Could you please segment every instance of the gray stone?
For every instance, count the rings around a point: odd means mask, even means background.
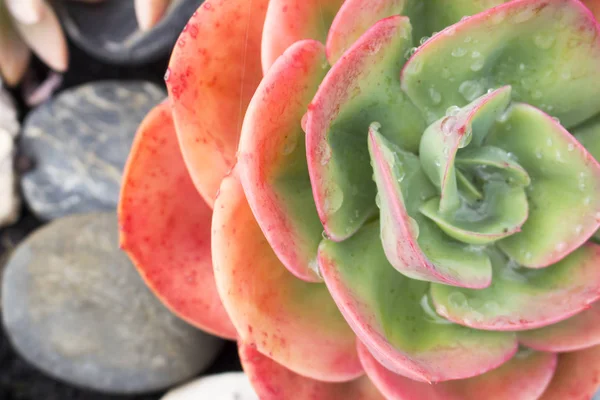
[[[18,192],[15,172],[14,167],[15,145],[14,141],[18,133],[20,128],[17,117],[17,111],[14,102],[7,91],[3,88],[0,81],[0,227],[16,222],[19,216],[20,206],[20,197]]]
[[[215,358],[222,345],[222,340],[208,335],[182,321],[167,310],[147,288],[126,255],[119,250],[116,213],[94,213],[66,217],[55,221],[34,232],[12,253],[3,276],[2,289],[3,322],[11,343],[26,360],[49,375],[72,384],[111,393],[138,393],[158,390],[189,379],[207,367]]]
[[[23,175],[21,181],[24,197],[30,208],[38,217],[47,220],[70,214],[115,209],[118,199],[122,173],[137,128],[149,110],[166,96],[165,92],[154,84],[143,82],[126,82],[106,81],[84,85],[64,92],[54,99],[38,107],[28,115],[24,123],[20,144],[23,155],[33,160],[34,168]]]
[[[97,4],[88,4],[84,2],[58,1],[56,5],[59,15],[67,33],[73,41],[87,52],[100,59],[110,63],[134,65],[149,62],[169,54],[183,28],[196,9],[200,6],[203,0],[175,0],[162,20],[151,30],[143,32],[138,29],[133,0],[106,0]]]

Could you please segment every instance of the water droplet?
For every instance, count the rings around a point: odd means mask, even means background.
[[[321,147],[321,155],[320,162],[323,166],[327,165],[329,161],[331,158],[331,148],[328,144],[324,143]]]
[[[285,138],[284,141],[283,149],[282,150],[284,155],[288,155],[292,153],[295,149],[297,147],[298,139],[297,135],[291,134],[291,135]]]
[[[476,72],[482,69],[485,63],[485,62],[482,58],[476,60],[471,64],[470,69],[475,72]]]
[[[470,36],[466,36],[464,40],[464,43],[470,43],[472,41],[472,37]]]
[[[456,32],[456,28],[453,24],[452,26],[450,26],[444,30],[445,35],[449,36],[453,36]]]
[[[551,138],[547,138],[546,142],[547,146],[551,147],[553,144],[553,142]]]
[[[441,123],[441,127],[442,133],[446,136],[450,136],[456,123],[456,119],[454,116],[450,116],[443,119]]]
[[[308,265],[311,270],[319,277],[322,278],[321,272],[319,266],[317,259],[314,259],[310,261]],[[323,232],[323,235],[325,235],[325,232]]]
[[[552,120],[558,124],[560,124],[560,119],[556,117],[552,117]]]
[[[583,226],[581,225],[577,225],[575,229],[575,233],[578,234],[580,234],[583,230]]]
[[[466,16],[461,17],[460,21],[464,21],[471,16],[467,15],[464,15]]]
[[[543,97],[543,93],[539,90],[535,90],[532,94],[533,99],[539,99]]]
[[[322,238],[327,240],[330,239],[329,235],[325,232],[327,231],[323,231],[322,234]]]
[[[441,164],[440,160],[436,158],[434,162],[434,163],[436,167],[440,167],[441,165]]]
[[[573,151],[575,147],[574,144],[570,143],[569,142],[567,149],[568,147],[568,151],[571,152]]]
[[[557,252],[562,252],[566,249],[567,245],[565,242],[561,242],[557,244],[556,249]]]
[[[541,149],[537,149],[535,153],[536,158],[538,159],[542,159],[543,156],[542,153]]]
[[[417,47],[412,47],[406,51],[404,55],[407,60],[417,51]]]
[[[375,199],[376,206],[379,208],[381,208],[381,200],[380,195],[381,194],[377,193]]]
[[[451,53],[453,57],[463,57],[467,52],[467,50],[461,47],[455,47],[457,48],[453,49],[452,53]]]
[[[556,150],[556,160],[559,162],[564,162],[564,158],[563,160],[562,155],[560,151],[561,150]]]
[[[466,81],[462,83],[459,87],[459,93],[468,101],[472,101],[474,100],[483,94],[484,90],[483,86],[477,81],[472,80],[470,81]]]
[[[410,62],[406,65],[405,69],[405,73],[409,74],[410,75],[418,74],[422,70],[423,66],[423,63],[420,56],[415,58],[412,58]]]
[[[410,217],[408,217],[409,227],[410,232],[413,236],[414,238],[418,238],[420,233],[420,230],[419,225],[416,220]]]
[[[491,18],[492,23],[497,25],[504,21],[504,20],[506,17],[506,12],[503,10],[494,10],[496,11],[492,13]]]
[[[164,79],[167,83],[168,82],[170,78],[171,72],[170,68],[167,68],[166,72],[165,70]]]
[[[441,102],[442,98],[441,94],[436,90],[432,87],[429,90],[429,95],[433,104],[438,104]]]
[[[512,19],[514,23],[522,23],[527,21],[533,17],[535,13],[535,9],[532,7],[527,7],[515,14]]]
[[[524,63],[520,63],[519,65],[519,69],[520,71],[524,71],[526,68],[525,64]]]
[[[325,213],[329,214],[333,214],[337,212],[341,207],[343,203],[344,197],[343,193],[340,187],[336,183],[331,183],[328,189],[324,203],[324,209]]]
[[[426,43],[430,38],[431,37],[425,36],[421,38],[419,42],[422,45]]]
[[[459,308],[463,308],[467,306],[467,299],[466,297],[463,293],[456,291],[449,293],[448,299],[449,303],[454,307]]]
[[[588,195],[588,197],[585,197],[583,202],[584,204],[585,205],[589,205],[591,203],[591,199]]]
[[[549,34],[539,34],[534,37],[534,43],[538,48],[543,49],[548,49],[552,47],[556,38],[553,35]]]
[[[443,154],[447,159],[449,155],[449,149],[448,147],[444,147],[443,152]]]
[[[581,191],[585,191],[586,187],[586,186],[585,182],[580,182],[578,186]]]
[[[453,105],[447,108],[445,115],[447,116],[451,116],[453,117],[457,115],[461,110],[461,108],[455,105]]]
[[[308,132],[307,131],[308,113],[308,112],[304,114],[301,119],[301,127],[304,132]]]
[[[398,178],[397,177],[397,182],[400,183],[404,180],[406,174],[403,171],[403,174],[402,172]]]
[[[561,78],[565,80],[569,80],[571,77],[571,72],[569,71],[563,71],[561,74]]]
[[[525,256],[526,260],[530,260],[532,257],[532,253],[530,252],[526,252]]]

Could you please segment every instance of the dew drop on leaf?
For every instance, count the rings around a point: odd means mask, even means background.
[[[457,47],[453,49],[452,53],[451,53],[453,57],[463,57],[467,52],[467,50],[461,47]]]
[[[340,187],[337,184],[333,183],[329,186],[324,203],[324,211],[329,214],[336,213],[341,207],[343,203],[344,197],[343,193]]]
[[[432,103],[436,105],[440,103],[442,99],[442,97],[440,93],[432,87],[429,90],[429,95],[432,102]]]
[[[553,35],[549,34],[538,34],[534,36],[534,43],[538,48],[546,50],[552,47],[556,38]]]
[[[472,101],[476,99],[484,93],[484,88],[479,82],[472,80],[468,81],[464,81],[459,87],[459,92],[468,102]]]

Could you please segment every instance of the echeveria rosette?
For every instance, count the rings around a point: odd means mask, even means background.
[[[455,1],[351,0],[213,0],[201,6],[179,38],[166,77],[170,97],[143,122],[127,167],[120,208],[122,242],[151,288],[177,315],[214,334],[238,339],[242,363],[261,398],[470,399],[485,393],[492,399],[589,398],[600,378],[600,315],[596,301],[600,296],[600,247],[588,240],[600,226],[600,166],[595,160],[600,129],[600,43],[598,23],[578,0],[459,0]]]

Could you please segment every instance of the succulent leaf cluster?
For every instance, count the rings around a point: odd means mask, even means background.
[[[212,0],[200,7],[180,36],[165,77],[170,97],[149,114],[139,131],[126,171],[120,206],[122,244],[149,285],[168,307],[191,323],[214,334],[238,340],[242,363],[261,398],[463,399],[544,399],[590,398],[600,377],[600,247],[593,239],[600,224],[600,86],[600,26],[594,14],[599,4],[574,0],[327,0]]]

